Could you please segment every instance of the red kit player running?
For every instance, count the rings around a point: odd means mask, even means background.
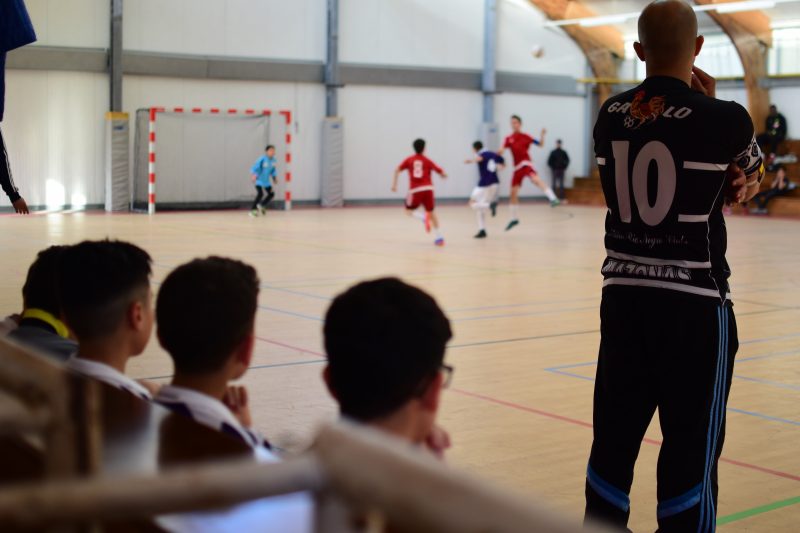
[[[526,133],[521,132],[522,120],[518,115],[512,115],[511,120],[512,135],[507,136],[502,149],[497,152],[502,155],[505,149],[510,149],[514,160],[514,172],[511,190],[510,207],[512,218],[506,228],[506,232],[518,224],[519,191],[523,181],[527,176],[538,187],[544,191],[552,207],[557,206],[560,202],[550,187],[542,181],[533,165],[529,153],[531,144],[543,146],[546,130],[542,129],[539,141]]]
[[[432,179],[432,171],[436,172],[443,178],[447,177],[444,171],[432,161],[423,155],[425,148],[425,141],[421,139],[416,139],[413,144],[415,155],[409,157],[402,162],[395,171],[392,184],[392,191],[396,193],[398,178],[401,172],[409,171],[410,181],[408,195],[405,202],[406,213],[422,221],[425,225],[426,231],[430,232],[432,226],[435,233],[435,245],[444,246],[444,240],[439,230],[438,218],[434,212],[435,202]]]

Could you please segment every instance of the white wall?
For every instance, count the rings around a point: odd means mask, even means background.
[[[2,127],[16,184],[29,205],[44,205],[49,203],[68,204],[82,199],[91,205],[104,202],[104,114],[108,105],[107,75],[88,73],[8,70],[6,74],[7,87],[5,116]],[[9,206],[7,197],[0,194],[0,205]]]
[[[481,115],[481,94],[472,91],[358,86],[349,86],[340,92],[340,109],[345,119],[345,199],[367,199],[404,198],[408,185],[407,174],[402,176],[397,194],[390,191],[392,173],[402,160],[413,153],[412,140],[422,137],[427,141],[426,154],[450,175],[445,181],[435,177],[436,195],[440,197],[467,197],[476,183],[477,172],[473,165],[466,166],[463,161],[472,154],[471,145],[477,138]]]
[[[200,55],[275,58],[323,61],[325,54],[326,13],[324,1],[317,0],[134,0],[125,2],[123,37],[125,48],[129,50]]]
[[[293,110],[295,125],[292,143],[293,167],[293,197],[298,200],[319,199],[320,181],[321,123],[324,112],[324,89],[321,85],[309,84],[184,79],[138,76],[125,76],[123,97],[124,107],[133,119],[136,109],[154,106],[172,107],[231,108],[248,108],[277,110],[288,109]],[[243,179],[247,179],[249,169],[243,169]],[[254,161],[261,154],[253,154]],[[275,142],[276,146],[281,147],[283,143]],[[160,144],[158,149],[168,149]]]
[[[110,2],[103,0],[26,0],[27,7],[38,38],[35,45],[103,48],[107,48],[109,40],[109,25]],[[132,3],[126,1],[126,6]]]
[[[483,61],[483,0],[347,0],[340,3],[340,61],[345,62],[394,65],[407,65],[431,67],[480,69]]]
[[[547,19],[540,11],[532,6],[528,0],[498,0],[498,36],[497,69],[501,71],[566,75],[578,78],[586,75],[587,62],[583,53],[570,37],[561,30],[544,28],[543,24]],[[535,59],[530,52],[534,44],[544,47],[544,57]]]
[[[345,199],[395,199],[401,201],[407,189],[407,175],[402,176],[398,193],[390,193],[391,176],[398,164],[413,152],[411,144],[415,138],[421,137],[427,140],[427,155],[441,166],[450,176],[445,181],[435,177],[436,197],[467,197],[476,183],[477,171],[474,165],[465,165],[463,160],[471,156],[471,145],[477,138],[481,115],[481,94],[467,91],[350,86],[340,93],[340,108],[345,119]],[[585,100],[580,97],[541,96],[502,94],[496,98],[496,111],[503,137],[509,133],[508,118],[512,113],[520,114],[525,122],[525,129],[538,138],[541,127],[549,129],[545,148],[532,148],[532,154],[536,165],[547,181],[550,177],[546,162],[557,138],[563,139],[572,160],[567,177],[582,173],[585,164],[586,128]],[[501,192],[507,195],[512,172],[511,165],[502,173]],[[523,193],[529,196],[541,196],[539,189],[525,186]]]

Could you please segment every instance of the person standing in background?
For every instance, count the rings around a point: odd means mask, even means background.
[[[552,175],[552,187],[559,199],[564,199],[564,180],[565,172],[570,162],[568,154],[562,147],[562,142],[560,139],[556,141],[556,148],[550,154],[548,160],[548,166],[550,167]]]
[[[758,142],[768,156],[770,160],[772,155],[776,155],[782,142],[786,139],[788,127],[786,117],[778,112],[777,106],[771,104],[769,114],[765,121],[765,130],[763,134],[758,135]]]
[[[23,0],[1,0],[0,5],[0,122],[2,122],[4,110],[6,53],[12,50],[36,41],[36,36]],[[1,129],[0,130],[0,184],[7,195],[17,213],[28,214],[30,210],[14,184],[7,152]]]

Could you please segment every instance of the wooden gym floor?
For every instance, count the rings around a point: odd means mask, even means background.
[[[439,209],[447,246],[438,250],[416,221],[404,217],[399,207],[297,210],[290,213],[272,211],[265,218],[249,219],[244,212],[168,213],[155,215],[58,214],[0,218],[0,245],[4,251],[4,274],[0,280],[0,303],[7,314],[19,310],[21,285],[35,252],[48,245],[109,236],[133,241],[153,254],[155,287],[173,267],[193,257],[215,254],[240,258],[257,266],[262,282],[257,330],[259,340],[254,365],[244,381],[250,388],[256,427],[285,449],[298,451],[309,442],[317,423],[337,414],[322,384],[321,319],[331,297],[359,279],[395,274],[433,293],[453,321],[455,333],[446,358],[457,369],[452,387],[445,395],[440,420],[455,440],[449,463],[531,496],[537,495],[573,516],[582,516],[584,474],[591,438],[593,379],[598,339],[604,209],[568,206],[552,209],[539,203],[523,206],[520,226],[505,234],[506,208],[490,221],[489,240],[474,241],[474,215],[465,205]],[[800,510],[800,303],[798,221],[749,217],[729,218],[729,260],[741,342],[728,412],[728,431],[720,473],[721,484],[719,514],[723,531],[796,531]],[[655,469],[660,433],[655,421],[642,448],[633,489],[631,527],[636,531],[655,530]],[[166,381],[172,365],[154,340],[143,355],[129,364],[130,375]]]

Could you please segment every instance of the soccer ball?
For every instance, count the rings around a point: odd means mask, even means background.
[[[536,59],[542,58],[544,55],[544,48],[540,45],[533,45],[531,51],[531,55]]]

